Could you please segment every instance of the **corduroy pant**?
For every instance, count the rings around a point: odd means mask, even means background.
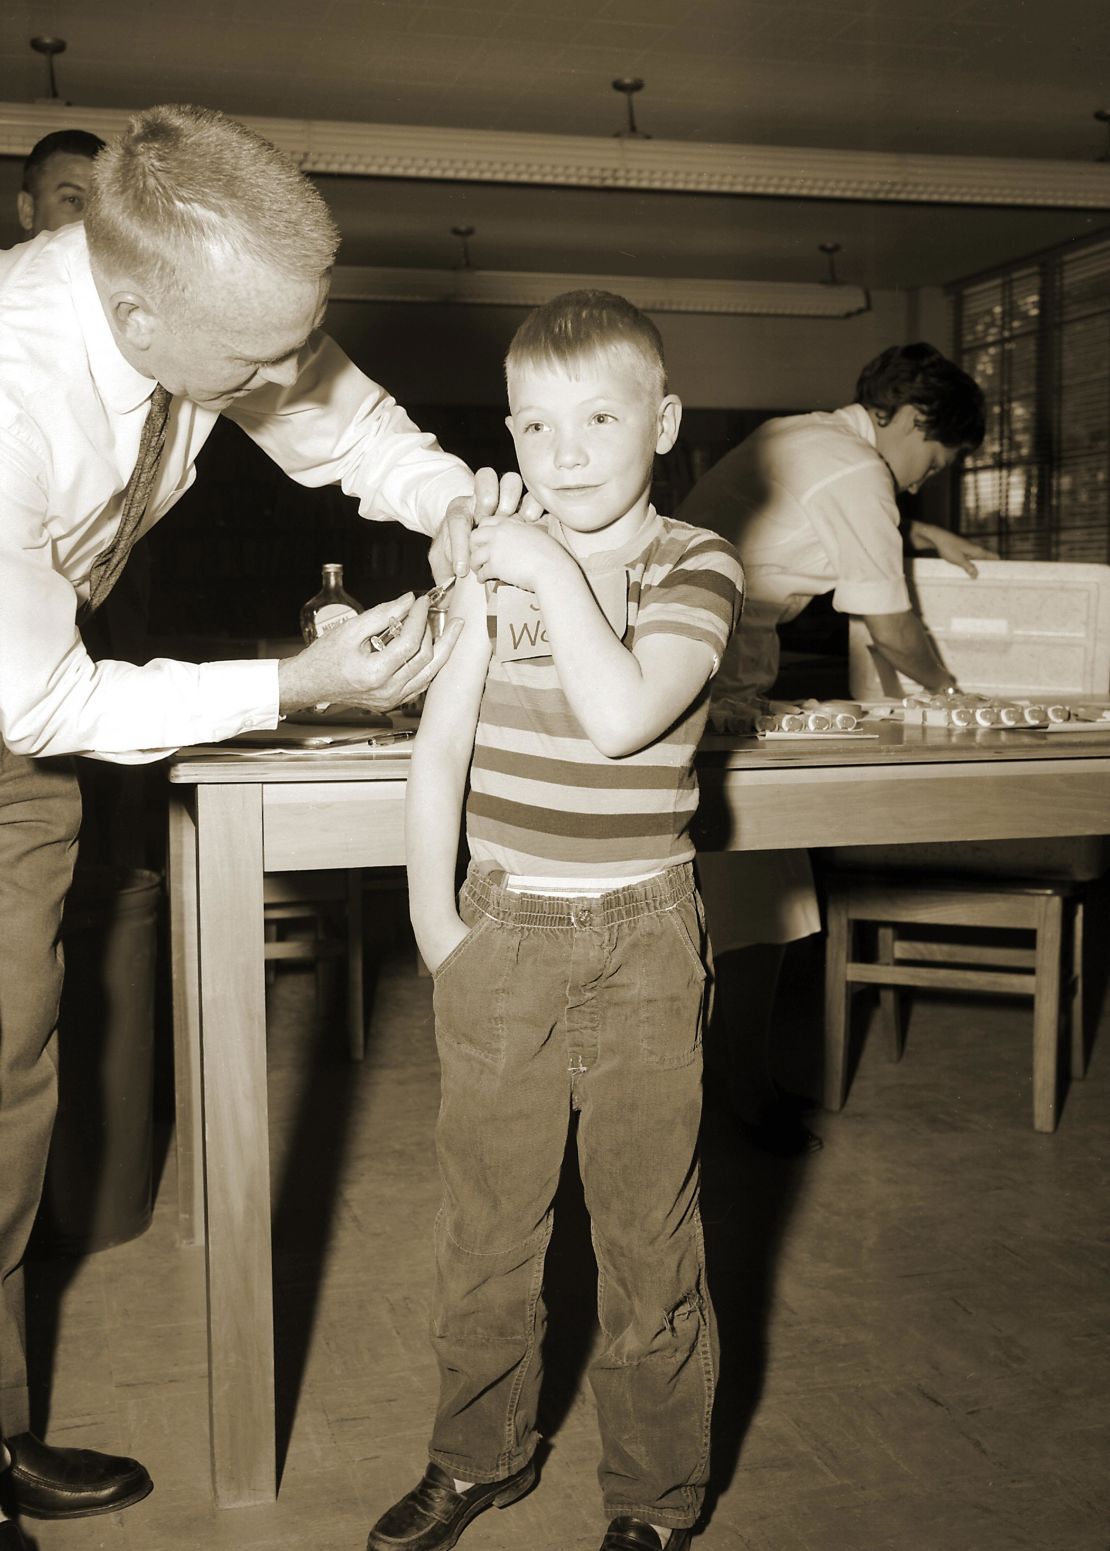
[[[517,894],[472,868],[459,906],[470,933],[436,972],[434,996],[442,1079],[437,1145],[445,1196],[437,1222],[433,1339],[442,1381],[430,1457],[458,1479],[492,1482],[518,1470],[534,1451],[545,1315],[542,1294],[544,1261],[572,1107],[578,1111],[578,1156],[598,1268],[600,1344],[590,1368],[601,1437],[600,1481],[607,1515],[632,1514],[668,1527],[693,1525],[705,1496],[717,1347],[698,1208],[697,1140],[701,1110],[701,1040],[706,984],[706,933],[690,866],[686,865],[590,901]]]

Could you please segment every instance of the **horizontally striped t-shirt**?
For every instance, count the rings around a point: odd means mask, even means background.
[[[706,723],[709,686],[666,733],[645,749],[615,759],[594,747],[568,704],[550,656],[501,661],[494,648],[477,725],[466,818],[470,856],[480,867],[520,875],[572,877],[635,877],[692,859],[694,850],[689,831],[699,798],[693,757]],[[622,642],[630,650],[648,636],[668,636],[707,643],[718,661],[739,618],[743,575],[735,550],[717,534],[657,515],[651,508],[646,524],[625,548],[579,560],[588,581],[623,573],[627,578],[627,616]],[[495,592],[490,615],[491,638],[496,642]]]

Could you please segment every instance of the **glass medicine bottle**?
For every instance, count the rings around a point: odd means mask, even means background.
[[[300,613],[300,627],[305,642],[310,643],[329,630],[362,612],[362,605],[343,588],[343,568],[342,564],[328,563],[322,566],[322,588],[302,606]]]

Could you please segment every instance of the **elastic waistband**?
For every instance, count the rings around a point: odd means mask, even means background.
[[[590,898],[564,898],[511,891],[504,887],[504,872],[479,871],[472,863],[462,892],[480,911],[501,924],[525,927],[611,927],[673,908],[695,893],[693,864],[688,862],[674,866],[649,879]]]

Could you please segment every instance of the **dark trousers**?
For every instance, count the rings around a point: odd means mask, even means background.
[[[32,759],[13,754],[0,743],[0,1435],[15,1435],[29,1426],[22,1258],[38,1207],[57,1104],[57,1085],[54,1042],[63,972],[59,933],[64,900],[72,878],[81,810],[76,779],[69,761]]]
[[[701,1039],[706,979],[704,922],[689,866],[678,866],[657,878],[587,901],[514,894],[472,868],[459,906],[470,933],[436,973],[434,997],[442,1082],[437,1144],[445,1197],[437,1222],[433,1338],[442,1380],[430,1456],[459,1480],[492,1481],[519,1469],[534,1451],[544,1323],[543,1266],[572,1107],[579,1111],[578,1154],[599,1276],[598,1313],[602,1337],[590,1370],[601,1435],[600,1479],[607,1515],[630,1513],[669,1527],[690,1526],[699,1514],[707,1476],[717,1352],[698,1207],[697,1139],[701,1109]]]

